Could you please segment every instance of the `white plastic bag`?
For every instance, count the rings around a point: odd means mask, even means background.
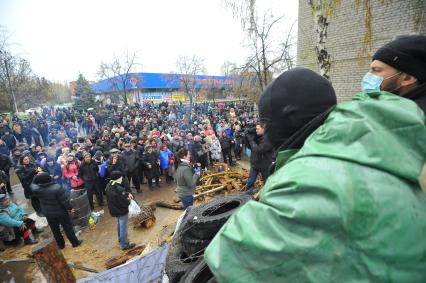
[[[130,218],[135,216],[139,214],[141,211],[140,207],[139,206],[136,202],[137,201],[131,200],[129,206],[129,216]]]

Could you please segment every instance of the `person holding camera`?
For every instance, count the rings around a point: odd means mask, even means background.
[[[255,128],[251,128],[247,130],[245,135],[248,147],[251,149],[250,164],[251,165],[250,170],[249,177],[245,188],[245,192],[251,190],[253,186],[259,173],[260,173],[265,183],[269,175],[269,169],[272,163],[273,149],[269,143],[264,140],[264,125],[259,123],[258,123]]]

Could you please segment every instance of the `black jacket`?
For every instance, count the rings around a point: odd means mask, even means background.
[[[121,155],[122,158],[126,163],[128,171],[128,173],[133,173],[137,168],[138,170],[140,159],[138,155],[138,152],[132,149],[128,152],[124,151]]]
[[[157,152],[156,151],[152,151],[151,155],[147,152],[146,151],[143,157],[144,168],[145,176],[149,179],[159,177],[160,173],[159,167],[157,161],[159,161],[159,156]],[[151,166],[151,168],[148,168],[149,163]]]
[[[24,189],[25,197],[28,198],[31,196],[31,191],[30,186],[36,173],[37,166],[34,164],[30,163],[29,165],[19,165],[16,170],[16,173]]]
[[[10,168],[12,165],[11,161],[9,156],[5,155],[0,153],[0,170],[5,171],[7,173],[9,173]]]
[[[249,142],[251,149],[250,163],[255,169],[261,171],[269,169],[272,163],[272,159],[274,151],[272,146],[264,140],[263,136],[258,136],[248,135],[247,138]]]
[[[231,141],[232,141],[230,137],[228,136],[221,136],[219,139],[221,145],[222,151],[229,151],[231,149],[232,145]]]
[[[108,208],[110,213],[112,217],[119,217],[125,215],[129,213],[128,207],[131,201],[127,199],[129,194],[123,186],[117,184],[113,185],[109,182],[106,188],[106,194],[108,202]]]
[[[40,200],[41,209],[43,213],[46,217],[59,217],[68,216],[67,210],[71,210],[72,208],[70,201],[69,195],[66,190],[56,183],[52,182],[51,183],[39,185],[31,184],[32,194]]]
[[[78,175],[86,182],[93,182],[98,180],[98,179],[99,173],[98,175],[99,168],[97,164],[94,160],[91,160],[90,163],[88,163],[83,160],[80,165],[78,169]]]
[[[128,170],[127,165],[124,159],[120,156],[119,155],[116,164],[112,164],[112,158],[109,159],[106,166],[107,172],[107,176],[109,179],[109,177],[113,171],[120,171],[123,176],[126,176]]]

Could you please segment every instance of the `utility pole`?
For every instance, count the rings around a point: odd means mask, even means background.
[[[15,111],[16,114],[18,111],[17,105],[13,88],[11,83],[9,74],[8,61],[6,58],[7,54],[4,52],[0,50],[0,54],[4,54],[4,62],[7,79],[8,81],[9,89],[11,93],[14,105]]]

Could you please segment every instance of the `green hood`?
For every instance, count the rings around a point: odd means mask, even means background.
[[[251,201],[239,209],[220,230],[206,250],[205,258],[219,282],[325,282],[424,282],[426,275],[426,198],[417,181],[426,158],[426,131],[424,114],[413,101],[386,92],[372,94],[358,93],[352,101],[339,104],[322,126],[309,137],[300,151],[290,157],[291,152],[282,152],[278,155],[276,170],[266,182],[259,202]]]
[[[387,92],[367,94],[363,93],[356,94],[351,103],[342,103],[331,113],[323,126],[307,139],[303,148],[289,160],[311,156],[322,156],[360,164],[385,171],[393,175],[415,182],[419,175],[419,170],[424,163],[426,155],[426,134],[424,130],[424,124],[425,118],[423,112],[412,101]],[[388,119],[397,115],[399,119]]]

